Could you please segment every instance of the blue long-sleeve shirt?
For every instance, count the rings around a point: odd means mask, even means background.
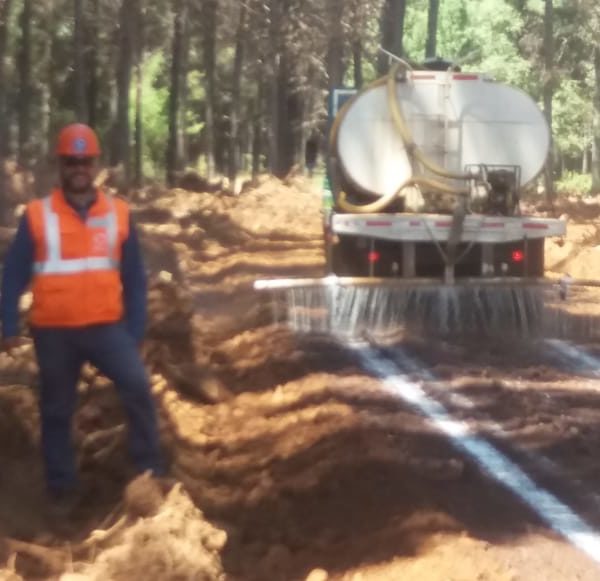
[[[5,259],[2,277],[2,291],[0,297],[0,315],[3,338],[9,338],[19,335],[19,314],[18,309],[19,299],[30,283],[33,275],[34,255],[34,243],[26,216],[23,216]],[[147,313],[147,282],[138,235],[134,224],[130,217],[129,235],[122,245],[120,273],[123,291],[124,321],[130,333],[138,343],[143,338]],[[82,219],[86,218],[87,208],[77,210]]]

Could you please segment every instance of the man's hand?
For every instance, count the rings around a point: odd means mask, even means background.
[[[17,336],[13,337],[8,337],[3,339],[2,344],[2,350],[11,354],[16,349],[26,344],[28,340],[23,337]]]

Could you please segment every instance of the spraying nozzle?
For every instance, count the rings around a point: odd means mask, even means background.
[[[568,297],[569,293],[570,287],[573,281],[571,276],[567,273],[559,279],[558,285],[559,287],[559,296],[561,300],[566,301]]]

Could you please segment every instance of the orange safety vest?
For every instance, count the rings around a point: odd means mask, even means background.
[[[33,301],[30,320],[33,326],[46,327],[77,327],[119,321],[123,315],[122,285],[120,275],[121,246],[129,233],[129,208],[124,201],[111,197],[98,190],[96,200],[88,211],[87,219],[83,221],[74,208],[69,205],[60,189],[55,189],[49,197],[28,203],[26,214],[35,249],[35,258],[32,287]]]

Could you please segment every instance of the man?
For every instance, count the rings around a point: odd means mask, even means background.
[[[97,136],[91,128],[81,123],[64,127],[59,136],[57,148],[61,185],[46,198],[33,201],[28,205],[5,260],[0,303],[4,348],[10,350],[22,343],[18,327],[18,304],[20,296],[30,284],[33,297],[30,324],[40,371],[40,407],[42,448],[48,493],[55,504],[68,504],[76,496],[77,482],[76,462],[71,437],[71,426],[77,398],[76,388],[83,363],[90,362],[114,383],[124,406],[129,424],[129,451],[137,471],[160,474],[162,470],[156,414],[149,383],[139,351],[144,332],[146,312],[146,280],[138,239],[125,202],[111,197],[95,188],[96,162],[100,152]]]

